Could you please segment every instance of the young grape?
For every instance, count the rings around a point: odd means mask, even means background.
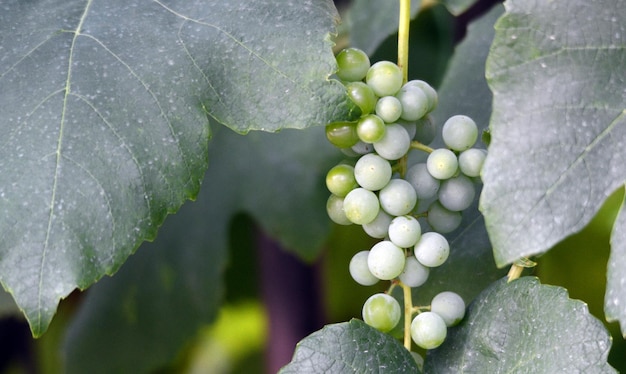
[[[363,188],[356,188],[349,192],[345,197],[343,201],[343,209],[347,218],[352,222],[356,224],[365,224],[374,220],[380,208],[377,196],[372,192]]]
[[[477,177],[479,176],[487,154],[486,150],[474,148],[469,149],[464,151],[460,154],[458,158],[459,166],[461,172],[469,177]]]
[[[413,138],[419,142],[426,145],[431,144],[437,135],[436,126],[431,116],[427,115],[419,119],[416,123],[416,131]]]
[[[457,176],[443,181],[438,192],[438,197],[439,201],[443,207],[451,211],[461,211],[467,209],[473,201],[475,196],[475,190],[474,183],[466,176],[462,174]]]
[[[331,220],[336,223],[340,225],[351,225],[352,223],[346,216],[343,209],[343,201],[344,199],[333,194],[331,194],[328,199],[326,206],[328,215]]]
[[[330,124],[326,126],[326,136],[330,143],[339,148],[347,148],[351,147],[356,144],[359,140],[356,130],[356,123],[348,122],[336,122]]]
[[[385,187],[380,190],[379,197],[380,204],[383,210],[393,216],[400,216],[408,214],[414,209],[417,202],[417,196],[415,190],[410,183],[403,179],[392,179]]]
[[[429,199],[437,195],[440,187],[440,180],[433,177],[428,171],[426,163],[417,163],[410,167],[406,172],[405,179],[412,185],[416,192],[417,198],[420,200],[424,200]]]
[[[389,240],[399,247],[404,248],[414,247],[421,235],[421,227],[417,219],[411,216],[399,216],[394,218],[389,225],[388,232]]]
[[[451,211],[442,206],[439,201],[436,201],[429,206],[427,220],[432,229],[443,234],[451,232],[457,229],[460,225],[462,221],[462,216],[460,212]]]
[[[405,84],[405,87],[415,86],[420,88],[426,95],[428,99],[428,108],[427,112],[430,113],[435,109],[438,104],[438,95],[435,89],[426,82],[421,80],[411,80]]]
[[[445,144],[450,148],[457,151],[463,151],[472,147],[476,142],[478,135],[478,129],[476,123],[469,117],[462,115],[456,115],[449,118],[444,124],[442,130],[442,137]]]
[[[442,180],[450,178],[455,174],[458,168],[458,162],[457,157],[450,149],[441,148],[435,150],[431,153],[429,155],[426,162],[429,173],[435,178]]]
[[[336,57],[338,68],[336,74],[341,80],[348,81],[361,81],[365,76],[370,66],[370,62],[369,58],[365,52],[356,48],[346,48],[339,53]]]
[[[370,286],[376,284],[380,280],[373,275],[370,271],[368,267],[367,260],[369,255],[369,251],[360,251],[353,256],[349,264],[349,270],[350,274],[355,281],[359,284],[365,286]]]
[[[426,349],[433,349],[441,345],[445,339],[447,334],[447,328],[443,319],[435,313],[431,312],[422,312],[415,317],[412,322],[410,327],[412,340],[420,347]]]
[[[428,232],[423,234],[420,239],[416,244],[414,248],[414,254],[416,259],[423,265],[429,267],[437,267],[443,264],[448,259],[450,248],[447,239],[442,235],[436,232]]]
[[[458,324],[463,318],[465,314],[465,304],[461,296],[453,292],[447,291],[438,294],[432,299],[431,306],[431,311],[439,315],[448,327]]]
[[[365,79],[367,83],[378,97],[391,96],[395,95],[401,89],[403,77],[402,71],[395,63],[388,61],[379,61],[371,66],[367,72]]]
[[[404,86],[396,95],[402,106],[402,110],[401,119],[408,121],[415,121],[423,117],[427,113],[429,106],[428,98],[421,88],[414,86]]]
[[[397,160],[406,154],[410,148],[411,139],[406,129],[402,126],[396,123],[387,125],[385,134],[383,138],[377,142],[373,143],[374,150],[382,157],[388,160]]]
[[[404,250],[389,241],[381,241],[372,247],[368,256],[368,268],[373,275],[382,280],[390,280],[397,277],[404,269],[406,257],[405,256]]]
[[[369,86],[363,82],[351,82],[346,85],[347,93],[349,97],[361,110],[361,114],[364,115],[371,113],[374,111],[377,101],[375,94]]]
[[[378,214],[372,222],[362,225],[363,230],[371,237],[381,239],[385,238],[388,234],[388,228],[391,221],[393,217],[386,213],[384,210],[380,209]]]
[[[391,179],[392,173],[392,169],[389,161],[375,154],[371,153],[363,156],[355,163],[354,172],[355,181],[362,187],[371,191],[376,191],[381,189],[387,185]]]
[[[401,317],[401,309],[397,300],[391,296],[383,293],[378,293],[369,297],[364,304],[362,310],[362,314],[364,322],[382,332],[387,332],[393,329],[398,323]]]
[[[410,287],[418,287],[425,283],[428,278],[430,270],[419,262],[414,256],[406,257],[405,266],[403,271],[399,276],[400,281],[406,285]]]
[[[354,188],[358,187],[354,172],[354,167],[346,164],[339,164],[329,170],[326,176],[326,185],[329,191],[335,195],[343,197]]]
[[[402,104],[396,97],[392,96],[386,96],[381,98],[377,102],[375,111],[377,115],[381,118],[387,123],[392,123],[397,121],[400,117],[402,113]]]
[[[361,118],[357,124],[356,129],[359,139],[365,143],[373,143],[379,141],[384,137],[386,130],[386,125],[382,118],[374,114],[370,114]]]

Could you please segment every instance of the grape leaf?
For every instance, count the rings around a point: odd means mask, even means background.
[[[494,94],[493,113],[491,120],[491,144],[483,172],[484,187],[481,203],[497,264],[503,266],[520,258],[542,253],[564,238],[582,229],[596,213],[605,199],[626,180],[626,153],[623,141],[626,137],[626,18],[626,8],[621,0],[604,0],[593,2],[578,0],[563,2],[510,1],[506,3],[507,14],[496,24],[496,36],[487,64],[488,81]]]
[[[621,328],[622,335],[626,338],[626,274],[623,269],[626,269],[626,201],[623,201],[613,228],[611,239],[611,253],[609,259],[607,273],[607,287],[605,295],[605,304],[604,309],[607,321],[619,321]]]
[[[541,284],[534,277],[524,277],[509,283],[502,279],[483,291],[469,307],[463,321],[457,326],[449,329],[446,341],[438,348],[429,352],[425,361],[425,372],[438,373],[613,373],[617,372],[606,362],[610,350],[611,339],[601,322],[592,316],[583,302],[569,299],[565,289]]]
[[[487,127],[491,106],[491,95],[483,73],[486,59],[494,33],[493,24],[503,12],[503,6],[498,6],[469,26],[467,35],[463,42],[458,45],[453,56],[441,87],[439,89],[439,105],[432,115],[439,129],[437,137],[431,146],[443,147],[440,130],[443,123],[449,117],[459,114],[467,115],[474,119],[481,130]],[[477,190],[476,202],[463,213],[463,220],[459,228],[446,236],[450,242],[451,250],[449,258],[443,265],[431,271],[427,285],[413,290],[413,297],[417,305],[428,305],[433,297],[439,292],[451,290],[459,294],[468,302],[472,299],[489,284],[504,275],[503,271],[497,269],[493,260],[492,248],[485,227],[484,220],[477,207],[479,194]]]
[[[228,228],[234,215],[243,211],[251,214],[264,229],[291,250],[306,258],[311,258],[318,254],[331,227],[324,208],[328,192],[323,185],[324,176],[338,152],[326,140],[323,126],[301,130],[285,130],[276,134],[252,132],[243,137],[222,127],[215,130],[209,151],[210,164],[196,202],[185,205],[163,225],[155,242],[145,244],[130,258],[113,278],[105,278],[92,287],[69,328],[64,349],[68,373],[150,372],[171,361],[189,339],[193,338],[198,329],[212,321],[220,304],[223,291],[222,279],[228,242]],[[233,248],[232,256],[239,255],[237,249]],[[293,211],[306,213],[293,215]]]
[[[357,0],[355,0],[346,16],[347,22],[349,28],[350,42],[351,47],[359,48],[366,52],[368,55],[372,55],[384,40],[390,35],[397,33],[399,21],[399,1]],[[411,0],[411,18],[415,17],[419,10],[421,4],[421,0]]]
[[[297,345],[292,362],[281,369],[278,374],[299,373],[373,373],[377,372],[394,373],[421,373],[411,355],[398,341],[387,334],[382,333],[359,320],[353,319],[351,321],[327,326],[303,339]]]
[[[29,321],[34,336],[44,333],[60,300],[77,287],[83,290],[105,274],[113,274],[143,240],[154,238],[166,215],[197,194],[207,162],[208,115],[242,133],[252,129],[275,130],[285,127],[301,128],[347,117],[352,109],[340,83],[327,80],[335,67],[329,37],[338,16],[330,0],[262,2],[236,1],[221,2],[189,1],[54,1],[12,1],[4,2],[0,18],[0,127],[4,130],[0,159],[0,282],[11,293]]]

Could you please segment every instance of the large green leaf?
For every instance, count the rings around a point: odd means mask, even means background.
[[[493,25],[504,9],[500,6],[493,9],[479,20],[470,25],[467,36],[462,43],[457,46],[442,85],[439,89],[439,107],[432,113],[439,130],[447,118],[459,114],[467,115],[474,119],[481,130],[486,128],[491,109],[491,95],[483,73],[486,60],[494,33]],[[478,209],[478,193],[475,203],[463,213],[463,220],[459,229],[447,235],[451,248],[449,259],[441,266],[431,271],[428,283],[422,287],[413,290],[414,301],[420,305],[428,305],[437,293],[450,290],[458,293],[468,302],[487,286],[505,274],[502,270],[498,270],[493,260],[492,249],[485,227],[484,220]],[[443,147],[443,142],[439,133],[432,146]]]
[[[619,321],[623,336],[626,337],[626,244],[626,202],[623,202],[614,225],[611,240],[611,252],[607,272],[607,288],[605,296],[605,305],[604,310],[608,321]]]
[[[335,67],[329,37],[338,18],[332,2],[325,0],[260,2],[240,1],[122,1],[62,0],[4,1],[0,21],[0,126],[4,132],[0,151],[0,280],[27,316],[34,335],[43,334],[55,312],[58,301],[77,287],[84,289],[105,274],[113,274],[143,240],[152,239],[167,214],[176,211],[185,200],[196,196],[207,162],[208,115],[242,133],[252,129],[276,130],[285,127],[303,128],[347,116],[350,108],[340,83],[327,80]]]
[[[66,342],[65,355],[69,373],[149,372],[171,361],[189,339],[193,338],[198,329],[212,320],[221,302],[223,271],[228,244],[228,229],[234,215],[243,211],[251,214],[268,233],[301,256],[309,259],[318,254],[331,226],[324,207],[327,194],[322,180],[336,155],[336,149],[326,141],[323,126],[302,130],[285,130],[277,134],[252,132],[244,137],[222,127],[215,131],[209,151],[211,161],[197,201],[184,205],[178,213],[167,220],[154,243],[146,243],[127,262],[113,278],[104,279],[90,289],[84,303],[70,327]],[[233,248],[232,256],[241,255],[237,248]]]
[[[388,1],[370,0],[355,0],[346,18],[349,26],[350,44],[353,47],[360,48],[370,56],[388,36],[398,32],[400,2],[397,0]],[[417,14],[421,4],[421,0],[411,0],[411,19]]]
[[[410,354],[398,341],[387,334],[382,333],[359,320],[354,319],[349,322],[329,325],[305,338],[298,343],[292,362],[278,372],[282,374],[295,373],[300,374],[327,373],[421,373],[416,363]]]
[[[541,284],[535,278],[524,277],[509,283],[503,278],[485,290],[470,306],[464,319],[459,326],[449,329],[446,341],[438,348],[429,352],[425,362],[425,373],[550,373],[613,373],[617,372],[606,362],[611,344],[610,336],[599,321],[590,314],[585,303],[569,299],[565,289]]]
[[[621,0],[537,2],[513,0],[506,3],[507,14],[496,24],[496,36],[487,67],[488,81],[494,93],[493,115],[491,119],[492,141],[483,172],[484,187],[481,204],[493,245],[497,265],[503,266],[519,258],[542,253],[564,238],[582,229],[592,218],[608,195],[624,183],[626,176],[626,149],[623,142],[626,137],[626,9]],[[625,227],[615,227],[617,234]]]

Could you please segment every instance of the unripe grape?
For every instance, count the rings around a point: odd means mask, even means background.
[[[374,220],[379,210],[379,202],[377,196],[372,192],[363,188],[356,188],[349,192],[345,197],[343,203],[343,209],[347,218],[352,222],[356,224],[365,224]]]
[[[416,127],[416,121],[407,121],[399,119],[396,123],[400,124],[407,132],[409,135],[409,139],[413,139],[415,137],[417,128]]]
[[[373,275],[382,280],[390,280],[397,277],[404,269],[406,259],[404,250],[389,241],[381,241],[372,247],[368,256],[368,268]]]
[[[349,264],[349,270],[350,274],[355,281],[359,284],[365,286],[370,286],[375,284],[380,280],[373,275],[370,271],[368,267],[367,260],[369,255],[369,251],[360,251],[353,256]]]
[[[425,283],[428,278],[429,274],[429,268],[423,265],[413,256],[406,258],[405,263],[405,267],[403,271],[399,276],[400,281],[406,285],[410,287],[418,287]]]
[[[402,104],[402,110],[401,119],[408,121],[415,121],[423,117],[427,113],[429,106],[428,98],[421,88],[414,86],[405,86],[395,95]]]
[[[348,81],[361,81],[365,76],[370,66],[370,62],[369,58],[365,52],[356,48],[346,48],[339,53],[336,57],[338,68],[336,74],[341,80]]]
[[[406,173],[405,178],[414,188],[418,199],[423,200],[429,199],[437,195],[437,193],[440,187],[440,180],[433,177],[431,175],[428,171],[425,163],[417,163],[409,168]]]
[[[431,311],[439,315],[448,327],[458,324],[463,318],[465,314],[465,304],[461,296],[453,292],[447,291],[438,294],[432,299],[431,306]]]
[[[372,222],[362,225],[363,230],[371,237],[381,239],[385,238],[388,234],[388,228],[391,221],[393,217],[386,213],[384,210],[380,209],[376,217]]]
[[[427,112],[432,112],[436,107],[438,103],[438,95],[435,89],[426,82],[421,80],[411,80],[404,85],[407,86],[415,86],[421,88],[426,95],[428,99],[428,108]]]
[[[414,254],[416,259],[423,265],[429,267],[437,267],[443,264],[447,259],[449,255],[449,244],[446,238],[442,235],[436,232],[429,232],[422,234],[420,239],[416,244],[414,248]]]
[[[399,216],[392,219],[388,231],[390,241],[401,248],[406,248],[413,247],[419,239],[421,235],[421,227],[417,219],[411,216]]]
[[[392,179],[384,188],[380,190],[379,195],[380,204],[383,210],[393,216],[398,216],[405,215],[413,211],[417,202],[417,196],[415,190],[410,183],[402,179]]]
[[[392,175],[392,169],[389,161],[375,154],[366,154],[359,159],[355,165],[354,170],[354,176],[357,183],[362,187],[371,191],[375,191],[379,190],[388,184]]]
[[[439,148],[430,153],[427,159],[427,168],[429,172],[433,177],[441,180],[450,178],[455,174],[458,168],[458,163],[457,156],[451,151],[444,148]]]
[[[447,333],[447,328],[443,319],[435,313],[431,312],[424,312],[417,315],[413,320],[411,324],[411,336],[414,342],[420,347],[426,349],[433,349],[441,345],[445,340]]]
[[[430,144],[435,138],[437,134],[436,126],[431,116],[427,115],[419,119],[416,123],[416,130],[415,134],[413,138],[419,142],[426,145]]]
[[[366,75],[366,82],[372,89],[377,96],[381,97],[394,95],[401,89],[403,77],[402,71],[395,63],[388,61],[379,61],[371,66]]]
[[[341,225],[351,225],[352,223],[346,216],[343,209],[343,201],[344,199],[335,195],[331,194],[328,199],[326,207],[327,209],[327,213],[330,219],[334,222]]]
[[[354,172],[354,167],[346,164],[339,164],[330,169],[326,176],[326,185],[329,191],[335,195],[343,197],[354,188],[358,187]]]
[[[362,314],[364,322],[382,332],[387,332],[393,329],[398,323],[401,317],[401,311],[400,306],[397,300],[391,296],[383,293],[379,293],[371,296],[365,302],[362,310]]]
[[[460,212],[451,211],[443,207],[440,202],[436,201],[429,206],[427,221],[433,230],[443,234],[451,232],[457,229],[460,225],[462,221],[462,216]]]
[[[359,140],[356,130],[356,123],[348,122],[337,122],[326,125],[326,135],[329,142],[337,147],[342,148],[346,148],[351,147],[356,144]]]
[[[357,156],[364,155],[370,153],[374,151],[373,145],[368,143],[366,143],[361,140],[360,139],[357,143],[350,148],[352,152],[354,152]]]
[[[405,128],[398,124],[387,124],[386,131],[384,136],[380,141],[373,143],[374,150],[382,157],[388,160],[397,160],[406,154],[410,147],[411,140]]]
[[[366,143],[373,143],[379,141],[384,137],[386,130],[386,125],[382,118],[374,114],[370,114],[361,118],[357,124],[356,130],[358,136],[360,140]]]
[[[469,117],[462,115],[456,115],[449,118],[444,124],[442,128],[442,137],[445,144],[450,148],[457,151],[463,151],[472,147],[476,142],[478,135],[478,129],[476,123]]]
[[[351,82],[346,85],[347,93],[349,97],[361,110],[361,114],[365,115],[373,112],[377,103],[377,99],[372,89],[368,85],[363,82]]]
[[[458,158],[459,166],[461,172],[469,177],[479,177],[482,169],[487,153],[485,150],[481,149],[473,148],[464,151],[460,154]]]
[[[473,201],[475,196],[475,188],[473,182],[466,176],[461,174],[457,176],[443,181],[438,193],[438,198],[441,205],[445,208],[451,211],[461,211],[467,209]]]
[[[386,96],[379,99],[376,105],[376,114],[381,118],[387,123],[392,123],[397,121],[400,117],[402,113],[402,104],[396,97],[392,96]]]

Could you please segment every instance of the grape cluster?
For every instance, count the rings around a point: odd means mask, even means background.
[[[331,194],[327,202],[327,211],[331,220],[341,225],[359,224],[369,236],[381,240],[370,249],[358,252],[352,258],[349,265],[350,275],[358,283],[369,287],[384,279],[410,287],[419,287],[427,281],[430,270],[443,264],[448,258],[450,246],[443,234],[451,232],[460,226],[463,210],[467,209],[475,198],[476,188],[486,151],[474,147],[478,137],[478,128],[471,118],[461,115],[452,116],[443,124],[442,135],[446,148],[433,149],[427,146],[435,139],[436,131],[435,125],[429,114],[438,104],[437,92],[426,81],[414,80],[403,83],[403,71],[395,64],[388,61],[381,61],[371,65],[368,56],[360,49],[348,48],[337,54],[338,77],[345,85],[349,97],[360,109],[362,114],[358,121],[332,123],[326,126],[326,137],[346,155],[347,159],[329,170],[326,177],[326,184]],[[412,339],[420,348],[431,349],[437,347],[444,341],[448,327],[456,324],[464,317],[465,303],[457,293],[443,291],[433,299],[430,306],[411,308],[417,313],[410,326]],[[402,314],[398,301],[387,293],[377,293],[370,297],[363,306],[362,315],[366,323],[384,332],[390,331],[398,324]],[[408,155],[411,150],[419,150],[429,153],[426,161],[407,166]],[[422,226],[431,228],[424,233]]]

